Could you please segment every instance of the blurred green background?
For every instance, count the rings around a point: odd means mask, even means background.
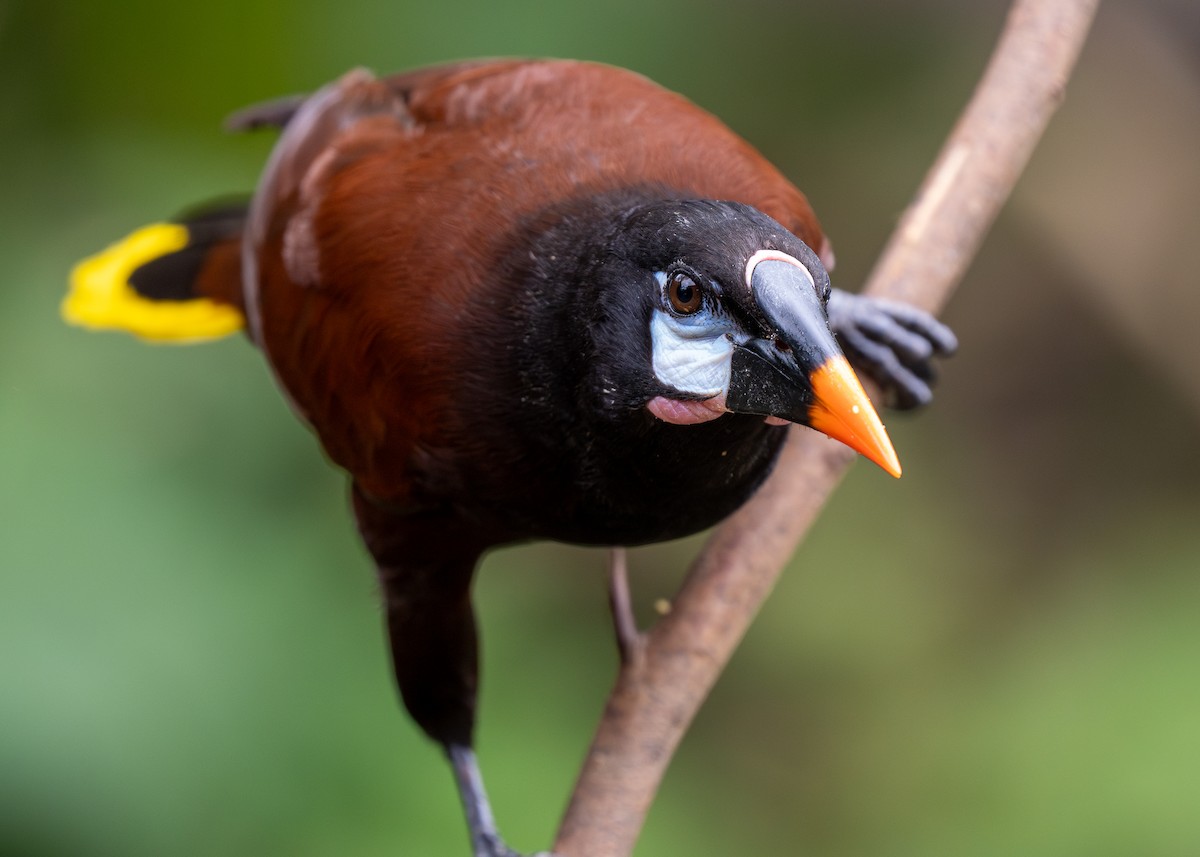
[[[752,140],[807,192],[838,248],[837,284],[857,288],[977,78],[1005,15],[1002,3],[621,0],[610,4],[325,2],[0,1],[0,260],[0,854],[16,857],[184,855],[466,855],[466,842],[447,769],[393,701],[370,568],[350,525],[343,482],[287,410],[257,353],[242,339],[178,350],[64,328],[55,316],[70,264],[140,225],[207,198],[252,187],[272,137],[223,135],[221,117],[250,102],[314,88],[356,64],[384,71],[475,55],[566,55],[630,66],[686,94]],[[668,775],[638,852],[642,855],[1200,855],[1200,241],[1200,7],[1192,1],[1129,2],[1104,8],[1062,111],[946,315],[963,341],[929,413],[889,421],[907,471],[900,483],[859,464],[799,553],[690,733]],[[615,669],[599,552],[537,544],[491,555],[477,585],[486,648],[480,752],[503,831],[522,850],[547,847]],[[633,559],[639,603],[669,595],[697,540],[638,552]]]

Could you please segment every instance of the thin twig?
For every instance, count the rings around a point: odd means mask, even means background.
[[[684,732],[783,568],[854,456],[847,450],[811,431],[794,429],[774,473],[753,499],[717,530],[691,568],[670,613],[647,634],[638,658],[622,667],[563,820],[554,849],[561,857],[629,857],[667,765]],[[1016,0],[983,79],[872,273],[865,291],[934,310],[942,307],[964,272],[1060,101],[1099,0]]]

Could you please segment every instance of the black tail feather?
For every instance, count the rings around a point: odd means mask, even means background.
[[[167,342],[194,342],[223,337],[244,327],[241,276],[240,249],[247,204],[244,200],[225,200],[194,209],[173,222],[152,224],[135,232],[100,253],[79,263],[72,272],[70,291],[61,308],[67,322],[91,328],[124,330],[144,339]]]

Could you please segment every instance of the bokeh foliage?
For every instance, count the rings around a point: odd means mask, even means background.
[[[224,137],[218,121],[244,103],[312,88],[357,64],[383,71],[475,55],[572,55],[630,66],[692,97],[748,136],[807,191],[838,246],[837,283],[860,282],[979,72],[1004,12],[998,4],[628,2],[560,5],[360,0],[191,4],[21,0],[0,5],[0,260],[0,854],[18,856],[466,854],[455,798],[440,756],[399,713],[389,682],[370,570],[347,515],[344,484],[286,408],[257,352],[239,337],[206,348],[172,349],[63,328],[55,313],[70,264],[134,227],[202,199],[252,187],[270,136]],[[899,484],[859,464],[800,552],[682,747],[653,813],[639,854],[1006,855],[1188,855],[1200,853],[1200,457],[1196,453],[1200,360],[1172,370],[1171,355],[1197,355],[1194,340],[1159,352],[1097,284],[1097,251],[1127,258],[1200,210],[1195,161],[1200,81],[1175,67],[1139,66],[1153,92],[1166,75],[1182,98],[1141,99],[1104,82],[1128,80],[1132,21],[1143,44],[1187,58],[1188,40],[1162,4],[1138,4],[1102,19],[1061,118],[948,313],[964,341],[933,411],[891,423],[907,472]],[[481,752],[503,829],[524,850],[546,846],[615,669],[598,552],[537,544],[493,554],[477,585],[486,648]],[[1154,276],[1117,282],[1176,320],[1195,311],[1195,271],[1172,243],[1156,250]],[[695,541],[637,552],[634,583],[647,620],[699,543]],[[1112,116],[1157,110],[1126,149]],[[1113,199],[1102,191],[1125,175],[1138,191]]]

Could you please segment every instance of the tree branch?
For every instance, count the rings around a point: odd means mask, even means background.
[[[670,612],[645,636],[638,657],[624,661],[559,831],[554,851],[563,857],[626,857],[631,854],[662,777],[681,738],[783,568],[853,458],[853,453],[810,430],[793,429],[772,476],[752,500],[717,529],[691,568]],[[969,264],[1059,102],[1099,0],[1016,0],[985,75],[871,274],[864,292],[907,302],[934,312],[944,304]]]

